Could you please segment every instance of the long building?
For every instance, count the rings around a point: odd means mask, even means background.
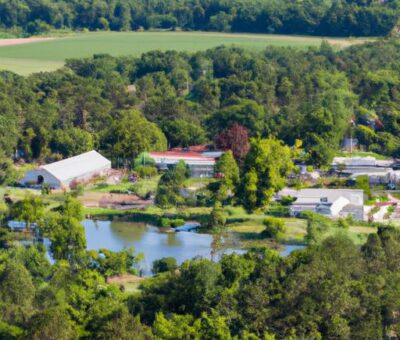
[[[177,163],[182,160],[187,164],[190,169],[191,177],[199,178],[204,177],[213,177],[214,173],[214,169],[216,158],[211,156],[207,156],[200,153],[194,152],[186,152],[168,151],[166,152],[149,152],[150,156],[155,162],[158,169],[164,170],[176,166]]]
[[[47,183],[52,189],[68,189],[76,183],[88,181],[96,176],[106,175],[111,170],[111,162],[96,151],[93,150],[64,160],[42,166],[37,169],[27,172],[20,183],[27,186],[40,186]]]

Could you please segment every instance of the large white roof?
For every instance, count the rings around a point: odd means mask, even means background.
[[[40,168],[48,172],[59,180],[64,181],[68,180],[88,174],[104,168],[111,165],[111,162],[96,151],[93,150],[64,160],[63,160],[46,165]]]
[[[363,190],[353,189],[303,189],[298,191],[296,203],[301,204],[303,201],[308,203],[313,201],[316,203],[321,202],[321,199],[326,199],[326,203],[333,203],[341,197],[348,199],[352,204],[359,205],[363,205]]]

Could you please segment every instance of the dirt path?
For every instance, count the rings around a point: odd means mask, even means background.
[[[0,39],[0,47],[4,46],[8,46],[24,44],[38,42],[46,41],[55,39],[56,38],[38,37],[33,37],[31,38],[27,38],[7,39]]]

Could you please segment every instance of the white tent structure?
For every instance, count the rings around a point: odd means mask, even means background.
[[[36,170],[28,171],[20,182],[21,184],[29,186],[38,186],[47,183],[52,189],[70,188],[72,184],[87,181],[96,176],[101,176],[107,174],[111,168],[111,162],[96,151],[93,150],[64,160],[42,166]]]

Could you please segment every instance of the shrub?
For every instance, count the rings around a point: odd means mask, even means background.
[[[287,196],[283,197],[282,196],[281,204],[284,206],[288,206],[292,204],[296,199],[295,197]]]
[[[181,219],[174,219],[161,217],[159,221],[159,226],[162,227],[166,228],[169,227],[175,228],[181,226],[185,224],[185,220]]]
[[[212,229],[213,228],[217,227],[221,227],[225,226],[226,222],[226,217],[223,209],[218,207],[214,207],[209,216],[208,223],[208,228]]]
[[[339,218],[336,223],[336,225],[338,228],[347,229],[349,228],[349,221],[347,219]]]
[[[144,178],[153,177],[157,175],[157,168],[153,166],[143,165],[145,166],[141,166],[135,167],[135,171],[139,174],[140,177]]]
[[[98,184],[97,184],[96,188],[99,189],[104,189],[108,187],[110,185],[106,184],[108,183],[102,182]]]
[[[289,217],[290,215],[290,210],[287,206],[279,205],[270,205],[272,206],[268,207],[266,211],[264,212],[268,215],[274,216],[277,217]]]
[[[42,195],[46,195],[50,194],[51,190],[50,185],[48,183],[44,183],[41,188],[41,193]]]
[[[272,217],[266,217],[263,222],[264,226],[266,227],[264,231],[263,230],[262,235],[268,238],[275,238],[273,239],[281,238],[286,229],[283,219]]]
[[[177,267],[177,262],[175,258],[171,257],[165,257],[158,260],[153,261],[153,263],[152,270],[154,274],[171,271],[175,270]]]
[[[84,191],[84,186],[81,184],[77,184],[71,192],[71,194],[73,197],[77,197],[83,195]]]

